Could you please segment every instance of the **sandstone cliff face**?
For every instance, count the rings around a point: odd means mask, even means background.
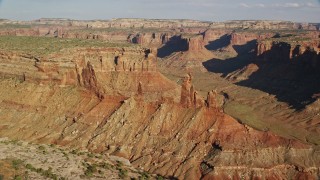
[[[202,63],[207,60],[211,59],[214,57],[213,53],[206,49],[205,45],[206,45],[203,35],[192,35],[191,37],[186,35],[174,36],[175,38],[169,40],[165,45],[158,49],[158,57],[165,58],[166,60],[160,62],[162,66],[173,68],[182,69],[189,71],[196,69],[202,71],[206,71]]]
[[[18,139],[44,143],[53,143],[75,148],[88,149],[95,152],[107,153],[128,158],[135,167],[143,169],[153,173],[180,178],[192,179],[241,176],[262,178],[266,176],[272,176],[276,178],[290,178],[300,173],[307,172],[312,177],[317,177],[317,171],[319,155],[310,147],[291,140],[278,137],[268,132],[260,132],[241,124],[213,107],[188,108],[167,100],[147,102],[136,97],[127,98],[120,96],[110,96],[106,94],[102,100],[92,93],[73,87],[53,88],[27,83],[19,83],[14,86],[9,86],[13,81],[1,80],[1,85],[9,87],[1,90],[1,112],[0,117],[2,118],[0,135]],[[306,163],[304,167],[300,162],[302,158]],[[19,92],[19,88],[25,88],[24,93]],[[291,173],[283,174],[284,169]],[[221,152],[215,155],[215,151]],[[209,169],[212,165],[215,169]]]
[[[0,30],[0,35],[22,36],[37,36],[56,37],[64,37],[64,34],[73,29],[71,28],[59,26],[52,26],[44,27],[32,26],[29,28],[12,29],[10,28],[8,29],[4,28]]]
[[[129,35],[128,40],[129,42],[139,44],[143,46],[150,47],[158,47],[158,48],[169,41],[169,40],[172,35],[171,35],[167,33],[139,33],[137,34],[133,34]]]
[[[190,108],[196,108],[203,107],[204,105],[204,100],[200,97],[192,84],[192,79],[191,74],[189,74],[184,78],[181,89],[181,94],[180,103],[183,107]]]
[[[223,29],[219,30],[209,29],[205,31],[204,34],[204,40],[205,44],[207,44],[212,41],[214,41],[220,38],[224,35],[229,34],[231,34],[232,31],[230,31]]]
[[[241,45],[245,44],[250,41],[258,39],[258,35],[253,33],[254,34],[245,33],[247,34],[241,33],[232,33],[231,36],[231,44],[234,45]]]
[[[223,108],[223,106],[226,102],[226,97],[224,93],[222,92],[218,93],[217,91],[211,91],[209,92],[208,93],[206,103],[208,108],[224,109]]]
[[[222,110],[225,103],[227,99],[225,94],[222,92],[218,92],[214,90],[210,91],[205,99],[199,95],[192,84],[192,77],[190,73],[183,79],[183,82],[181,86],[181,94],[180,103],[183,107],[188,108],[199,108],[204,107],[213,109],[218,110]]]
[[[13,80],[1,79],[1,87],[5,87],[0,94],[1,101],[0,106],[0,118],[1,136],[8,136],[14,139],[23,139],[29,141],[45,143],[53,143],[75,148],[88,149],[95,152],[107,153],[124,157],[129,159],[135,167],[143,169],[153,173],[180,178],[192,179],[243,176],[248,177],[248,168],[253,177],[263,178],[267,176],[288,178],[306,172],[312,177],[317,177],[317,169],[320,156],[309,146],[301,144],[299,142],[278,137],[268,132],[260,132],[239,123],[216,108],[221,103],[211,92],[207,101],[209,106],[185,107],[179,102],[175,102],[168,97],[177,95],[172,94],[166,98],[161,98],[147,101],[140,98],[141,94],[147,93],[148,83],[142,82],[142,77],[136,85],[136,95],[129,97],[111,94],[106,90],[103,100],[89,89],[84,89],[77,86],[58,87],[47,85],[40,86],[36,84],[27,82],[18,82]],[[102,82],[99,78],[99,69],[92,63],[84,64],[83,83],[91,87]],[[182,87],[181,94],[186,94],[186,98],[192,103],[192,95],[195,91],[191,84],[189,75]],[[308,163],[304,166],[300,164],[300,159],[314,159],[314,163]],[[112,71],[118,75],[113,75],[114,81],[119,76],[125,76],[128,83],[128,76],[121,72]],[[290,167],[287,174],[281,174],[286,167]],[[221,153],[211,155],[217,148]],[[126,71],[133,77],[135,72]],[[295,152],[299,152],[300,156],[297,157]],[[19,89],[24,89],[23,94]],[[209,169],[212,165],[215,169]],[[150,77],[150,73],[146,77]]]
[[[277,41],[277,39],[274,39],[274,41],[270,40],[262,41],[258,42],[257,49],[257,55],[261,57],[261,59],[267,60],[268,59],[272,59],[276,61],[282,59],[284,60],[293,59],[302,55],[308,52],[313,51],[316,57],[319,52],[320,52],[319,45],[320,44],[319,40],[293,41]],[[272,53],[272,55],[268,57],[265,56],[266,52]]]
[[[307,106],[317,100],[318,96],[315,96],[319,91],[320,84],[318,83],[320,63],[319,46],[319,39],[309,38],[310,34],[299,33],[293,34],[286,33],[285,35],[279,35],[272,38],[268,38],[263,40],[259,40],[257,46],[257,56],[252,57],[253,61],[239,69],[227,74],[226,78],[240,85],[254,89],[258,89],[267,93],[275,95],[278,100],[289,104],[293,108],[302,110]],[[305,126],[309,128],[309,124],[307,122]],[[319,120],[313,120],[316,122]],[[314,132],[318,132],[315,129]]]
[[[36,58],[32,56],[23,54],[15,53],[1,52],[0,56],[2,61],[2,66],[1,73],[5,76],[10,76],[19,79],[20,81],[35,82],[39,84],[55,83],[62,86],[67,85],[73,85],[77,84],[77,78],[73,63],[69,62],[62,62],[42,60],[41,62]],[[10,67],[12,67],[10,71]]]
[[[2,61],[0,73],[5,77],[11,77],[16,78],[22,81],[30,82],[43,85],[53,84],[61,86],[75,86],[79,85],[93,91],[101,98],[103,98],[103,93],[107,92],[113,94],[119,93],[125,96],[130,96],[137,93],[139,82],[141,82],[146,96],[150,99],[163,96],[167,96],[178,91],[178,87],[164,78],[161,74],[157,72],[156,65],[156,50],[121,48],[108,48],[104,49],[78,49],[70,50],[68,55],[54,54],[47,57],[38,59],[33,57],[17,53],[12,53],[2,52],[0,57]],[[65,60],[57,60],[60,58]],[[10,69],[11,66],[15,68]]]
[[[233,45],[243,45],[251,41],[256,40],[264,40],[264,39],[273,37],[276,34],[272,33],[263,33],[265,34],[251,33],[243,32],[241,33],[232,33],[231,36],[231,42],[229,42]]]
[[[198,52],[206,49],[205,48],[204,46],[205,46],[204,40],[202,35],[199,35],[194,37],[188,38],[187,43],[188,41],[188,51],[194,52]]]

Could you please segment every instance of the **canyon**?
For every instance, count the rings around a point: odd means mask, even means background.
[[[0,137],[30,143],[50,145],[86,151],[104,156],[121,158],[134,168],[131,175],[135,178],[142,178],[142,172],[150,172],[149,178],[182,179],[320,179],[320,132],[319,99],[320,37],[319,24],[285,22],[287,21],[231,21],[218,23],[186,20],[112,19],[113,20],[86,21],[63,19],[40,19],[33,21],[20,21],[0,20]],[[102,176],[94,174],[91,178],[98,178]],[[53,172],[59,173],[54,167]]]

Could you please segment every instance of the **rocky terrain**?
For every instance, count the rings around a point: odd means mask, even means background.
[[[111,162],[110,157],[121,159],[128,164],[126,177],[138,178],[201,179],[318,179],[320,175],[320,142],[319,89],[320,35],[317,24],[302,24],[287,22],[265,21],[235,21],[216,23],[187,20],[167,20],[117,19],[106,21],[80,21],[61,19],[41,19],[36,21],[23,22],[1,21],[0,32],[0,137],[8,137],[10,142],[14,140],[40,144],[48,144],[103,156],[115,169],[109,168],[104,172],[97,159],[95,178],[102,178],[112,174],[114,178],[123,178],[116,162]],[[28,176],[41,179],[42,174],[36,173],[25,163],[38,165],[46,159],[39,155],[39,160],[30,160],[39,149],[32,145],[33,151],[26,156],[25,147],[10,143],[4,143],[0,153],[4,154],[1,161],[8,170],[4,177],[25,176],[24,172],[28,171]],[[90,178],[83,175],[86,169],[78,169],[85,155],[78,157],[74,155],[64,169],[52,165],[50,173],[60,177],[73,178]],[[10,167],[11,162],[18,159],[22,160],[21,170]],[[42,167],[44,172],[49,172],[47,165]],[[68,169],[73,169],[78,173],[72,174]],[[50,149],[51,154],[62,159]],[[43,145],[47,151],[51,145]]]
[[[123,158],[114,156],[110,156],[107,154],[96,154],[85,151],[81,151],[77,149],[69,150],[62,147],[58,147],[54,145],[39,145],[21,141],[13,141],[6,138],[1,138],[0,143],[0,177],[4,179],[63,179],[132,179],[145,178],[156,179],[158,176],[149,174],[143,171],[139,171],[133,168],[129,161]],[[158,178],[162,178],[159,175]]]

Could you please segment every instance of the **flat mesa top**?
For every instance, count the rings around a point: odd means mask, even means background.
[[[67,39],[48,37],[37,37],[15,36],[0,36],[0,50],[12,51],[31,54],[41,56],[47,55],[58,52],[64,49],[81,48],[97,48],[120,47],[134,47],[138,45],[136,45],[123,42],[124,43],[118,42],[112,42],[99,40],[77,39]]]

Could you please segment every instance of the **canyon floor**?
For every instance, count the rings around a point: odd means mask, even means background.
[[[0,20],[0,179],[275,179],[319,179],[320,175],[320,70],[320,37],[319,24],[303,24],[279,21],[233,21],[221,23],[181,20],[118,19],[107,21],[84,21],[57,19],[41,19],[36,21],[20,21]]]

